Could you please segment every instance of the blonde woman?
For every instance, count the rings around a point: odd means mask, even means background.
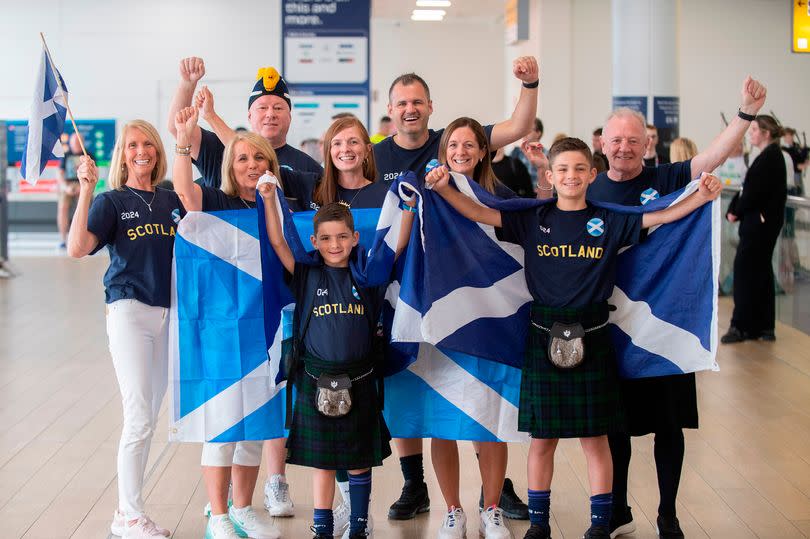
[[[68,239],[68,254],[76,259],[94,253],[107,246],[111,262],[104,278],[107,309],[106,324],[110,350],[123,401],[123,425],[117,460],[119,503],[111,528],[112,533],[129,539],[168,537],[171,532],[158,526],[145,514],[142,493],[145,468],[160,406],[167,388],[168,350],[168,315],[173,246],[176,226],[184,211],[177,194],[155,186],[163,179],[167,168],[164,148],[155,127],[142,120],[136,120],[125,124],[113,151],[109,181],[112,190],[92,199],[99,172],[91,158],[83,156],[77,172],[80,184],[79,197]]]
[[[673,140],[670,147],[670,162],[673,163],[682,162],[690,160],[698,154],[698,150],[696,145],[690,138],[680,137]]]

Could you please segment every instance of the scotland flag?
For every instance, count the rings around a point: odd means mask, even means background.
[[[418,343],[418,353],[404,359],[404,370],[386,379],[386,418],[393,436],[401,437],[433,437],[490,441],[519,441],[527,438],[517,431],[517,404],[530,298],[523,273],[521,247],[497,241],[493,228],[467,221],[434,192],[424,192],[421,242],[410,243],[401,289],[389,288],[388,300],[396,300],[391,339],[400,343]],[[680,221],[652,229],[644,243],[628,248],[620,255],[616,286],[610,302],[618,308],[611,315],[621,374],[629,379],[717,369],[717,279],[719,268],[719,205],[715,203],[702,207]],[[500,200],[463,176],[451,174],[458,189],[480,203],[501,210],[516,210],[547,202],[516,199]],[[695,181],[681,191],[639,207],[608,206],[616,211],[636,213],[663,209],[698,189]],[[599,223],[593,223],[594,233],[598,233]]]
[[[257,217],[254,211],[240,210],[208,213],[190,212],[180,222],[177,232],[173,265],[173,295],[170,316],[170,361],[169,386],[172,422],[169,439],[181,441],[206,441],[221,442],[270,439],[284,436],[284,413],[285,383],[276,384],[283,330],[281,310],[291,299],[280,277],[280,264],[276,261],[274,282],[282,284],[267,288],[277,291],[276,308],[267,312],[263,308],[263,278]],[[269,346],[264,342],[265,327],[273,327],[273,336]]]
[[[67,88],[43,48],[28,125],[28,131],[25,149],[22,154],[21,175],[28,183],[35,184],[49,161],[63,156],[64,154],[60,138],[64,131],[67,108]],[[56,76],[58,75],[62,82],[61,88]]]

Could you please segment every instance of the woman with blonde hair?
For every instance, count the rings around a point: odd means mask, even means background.
[[[88,156],[83,156],[77,172],[80,183],[79,197],[68,239],[68,254],[76,259],[94,253],[107,246],[110,256],[110,265],[104,278],[107,309],[106,323],[110,351],[123,402],[123,424],[117,459],[119,505],[114,515],[111,532],[129,539],[168,537],[171,532],[158,526],[145,514],[142,493],[145,469],[158,414],[168,384],[168,316],[173,246],[176,226],[184,212],[181,202],[174,192],[156,186],[163,178],[167,168],[164,148],[155,127],[141,119],[124,124],[113,151],[109,181],[112,190],[92,198],[99,170]]]
[[[673,163],[682,162],[690,160],[698,154],[698,150],[696,144],[691,139],[683,137],[678,137],[671,142],[670,149],[670,162]]]

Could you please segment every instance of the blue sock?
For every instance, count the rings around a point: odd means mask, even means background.
[[[317,534],[325,535],[332,537],[334,533],[334,522],[332,509],[322,509],[314,508],[314,520],[313,531]]]
[[[357,533],[364,532],[366,528],[368,520],[368,510],[372,483],[371,470],[358,474],[349,474],[349,481],[351,505],[350,521],[350,535]]]
[[[595,495],[590,497],[591,507],[591,526],[600,526],[605,528],[609,528],[612,509],[612,493],[606,493]]]
[[[413,481],[417,483],[422,483],[424,480],[423,455],[420,453],[400,458],[400,464],[404,479]]]
[[[528,489],[528,504],[530,521],[532,525],[539,525],[545,527],[549,526],[550,512],[550,490],[541,491]]]

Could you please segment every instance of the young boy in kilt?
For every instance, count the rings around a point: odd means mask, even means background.
[[[391,437],[381,412],[381,396],[378,392],[373,343],[382,307],[385,286],[361,288],[357,285],[348,264],[360,237],[355,230],[353,218],[347,204],[332,203],[322,206],[314,216],[314,233],[310,240],[318,253],[319,265],[298,264],[284,238],[275,202],[276,184],[264,183],[258,186],[264,203],[267,232],[270,242],[286,271],[286,277],[296,300],[294,323],[300,344],[302,366],[288,374],[295,385],[296,394],[287,446],[287,462],[313,468],[314,523],[311,529],[318,539],[332,539],[334,530],[333,505],[336,470],[348,470],[351,507],[349,527],[343,537],[349,539],[368,537],[368,510],[371,487],[371,467],[380,465],[391,453],[389,444]],[[329,417],[321,413],[316,404],[317,380],[321,375],[332,376],[346,375],[351,381],[351,409],[342,417]],[[397,256],[407,243],[413,220],[413,211],[405,211],[398,241]],[[412,208],[415,199],[404,204]]]
[[[587,187],[597,176],[589,147],[580,139],[566,138],[555,143],[549,151],[547,178],[556,190],[557,198],[526,210],[503,212],[480,205],[450,186],[448,171],[442,167],[427,174],[426,182],[466,218],[495,227],[500,239],[521,245],[525,253],[525,277],[533,300],[526,355],[522,373],[519,412],[519,429],[532,435],[528,459],[529,506],[531,525],[524,539],[550,539],[550,489],[553,472],[554,454],[559,438],[579,438],[587,460],[591,494],[591,526],[585,534],[585,539],[608,538],[611,506],[612,466],[607,434],[621,428],[624,420],[618,390],[618,371],[607,327],[609,298],[614,287],[617,254],[620,248],[640,241],[642,229],[677,220],[720,195],[721,183],[713,176],[703,174],[697,193],[662,211],[629,215],[594,206],[586,201]],[[549,357],[550,328],[555,324],[580,324],[584,331],[584,359],[579,365],[565,369],[554,366]],[[530,159],[544,161],[541,148],[529,148]]]

